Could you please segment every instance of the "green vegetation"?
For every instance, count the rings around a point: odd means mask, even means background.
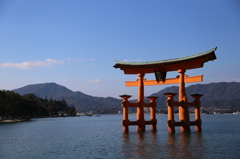
[[[48,100],[47,98],[43,99],[38,97],[33,94],[27,94],[22,96],[12,91],[0,91],[0,115],[1,117],[10,118],[20,118],[39,117],[56,116],[63,115],[72,116],[76,115],[76,111],[74,106],[69,107],[66,101],[65,100],[59,101],[54,100],[50,99]]]

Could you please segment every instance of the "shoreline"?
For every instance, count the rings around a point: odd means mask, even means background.
[[[28,121],[32,119],[2,119],[4,120],[0,120],[0,123],[12,123],[19,122]]]

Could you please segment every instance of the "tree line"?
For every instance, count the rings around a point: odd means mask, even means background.
[[[22,96],[12,91],[4,90],[0,90],[0,116],[4,118],[21,118],[38,117],[59,116],[66,116],[64,115],[71,116],[75,116],[76,114],[76,110],[74,106],[68,106],[67,102],[64,100],[59,101],[51,99],[47,99],[47,96],[45,99],[35,96],[37,95],[31,94],[27,94]]]

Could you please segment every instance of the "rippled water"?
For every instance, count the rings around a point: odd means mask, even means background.
[[[72,117],[35,119],[28,122],[10,123],[0,124],[0,159],[45,159],[87,158],[112,158],[134,158],[147,158],[151,159],[162,158],[184,158],[188,159],[203,158],[239,158],[240,154],[240,150],[239,146],[240,140],[240,128],[239,123],[240,119],[240,115],[202,115],[203,124],[202,129],[202,133],[196,133],[193,126],[191,133],[179,133],[179,127],[176,128],[176,133],[172,135],[167,134],[166,119],[166,115],[157,115],[158,123],[156,132],[151,132],[149,126],[146,126],[146,132],[142,133],[137,133],[134,126],[130,127],[130,133],[123,133],[121,125],[122,116],[118,115],[104,115],[100,117]],[[133,119],[136,117],[132,115],[129,117]]]

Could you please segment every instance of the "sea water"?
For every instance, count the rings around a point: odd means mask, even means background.
[[[235,159],[240,158],[240,123],[240,115],[201,115],[203,123],[201,133],[195,132],[193,125],[191,128],[191,133],[180,133],[177,126],[175,134],[168,134],[166,125],[167,115],[157,115],[158,124],[156,132],[152,132],[147,124],[146,131],[141,133],[136,132],[136,127],[131,125],[129,133],[123,133],[121,123],[122,115],[103,115],[99,117],[85,117],[87,116],[75,117],[41,118],[32,120],[27,122],[5,123],[0,123],[0,159],[66,159],[70,158],[81,159],[136,159],[148,158],[146,159],[166,158],[203,159],[212,159],[218,158]],[[135,115],[130,115],[130,120],[135,120]],[[149,120],[149,116],[145,116],[145,120]]]

